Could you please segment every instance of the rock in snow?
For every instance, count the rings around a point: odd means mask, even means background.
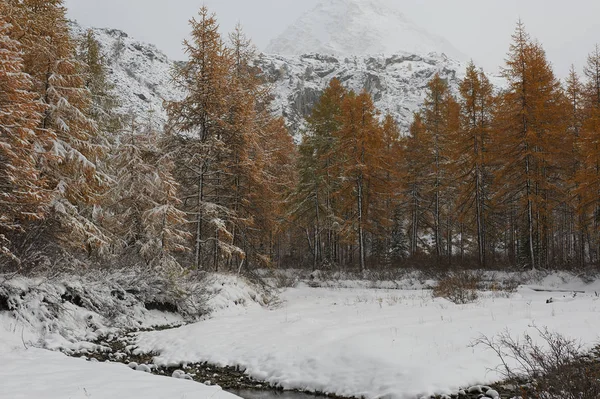
[[[136,371],[140,371],[148,373],[151,373],[151,367],[145,364],[140,364],[142,365],[138,365],[135,369]]]
[[[175,370],[172,374],[172,378],[189,380],[193,380],[192,376],[188,374],[181,370]]]
[[[500,394],[496,391],[491,389],[485,392],[486,396],[493,399],[498,399],[500,398]]]

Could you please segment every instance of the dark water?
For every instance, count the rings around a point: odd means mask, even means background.
[[[326,398],[323,396],[319,396],[300,392],[292,391],[266,390],[250,390],[246,389],[242,390],[231,389],[227,389],[227,391],[244,399],[316,399],[320,398],[321,399]]]

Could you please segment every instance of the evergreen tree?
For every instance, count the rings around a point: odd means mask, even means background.
[[[99,131],[103,133],[109,133],[115,136],[122,128],[120,119],[116,112],[118,102],[113,85],[108,82],[106,60],[99,43],[91,29],[88,29],[79,41],[78,52],[78,59],[83,63],[85,76],[85,85],[89,90],[92,96],[92,106],[90,113],[93,119],[97,122]]]
[[[171,174],[173,161],[161,154],[159,135],[151,130],[139,133],[132,124],[132,131],[121,136],[119,145],[110,163],[114,170],[115,176],[114,187],[107,193],[108,215],[106,222],[107,226],[119,240],[125,254],[134,254],[133,262],[141,258],[146,265],[156,268],[174,267],[178,265],[173,255],[187,250],[186,246],[189,235],[184,228],[187,222],[186,214],[178,209],[180,201],[177,196],[180,187]]]

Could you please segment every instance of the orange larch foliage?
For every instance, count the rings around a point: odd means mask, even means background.
[[[99,171],[96,165],[105,152],[105,147],[99,138],[96,124],[90,116],[92,102],[91,95],[85,84],[84,65],[75,58],[75,43],[71,37],[62,0],[6,0],[10,11],[7,18],[14,27],[12,35],[22,43],[24,70],[32,77],[34,89],[46,107],[38,128],[53,138],[49,146],[45,146],[45,161],[40,167],[48,189],[53,193],[52,207],[53,215],[62,225],[62,232],[50,232],[67,244],[90,252],[109,247],[108,239],[92,219],[91,207],[98,202],[106,187],[107,177]]]
[[[521,261],[533,268],[548,265],[552,224],[552,212],[561,201],[561,170],[565,157],[564,148],[571,148],[567,142],[565,118],[565,101],[560,85],[554,75],[541,46],[531,40],[525,31],[523,24],[519,23],[513,38],[506,67],[503,73],[509,84],[509,89],[501,95],[495,118],[497,133],[495,145],[498,150],[496,161],[500,167],[496,186],[498,201],[507,210],[514,204],[519,222],[519,237],[521,252]],[[507,228],[515,230],[515,225]]]
[[[492,131],[492,120],[495,101],[492,86],[485,74],[477,69],[474,64],[470,63],[466,70],[466,74],[459,87],[461,112],[459,129],[452,147],[453,173],[458,191],[457,206],[461,223],[470,227],[477,241],[477,254],[480,267],[485,267],[489,247],[488,243],[489,225],[490,218],[489,214],[492,176],[489,154]]]
[[[49,193],[45,188],[46,184],[38,168],[39,148],[47,147],[50,138],[46,131],[38,129],[46,107],[38,99],[38,95],[32,91],[32,79],[24,72],[21,47],[18,42],[10,38],[11,26],[2,17],[0,12],[0,254],[14,256],[7,237],[23,230],[23,224],[28,221],[40,219],[44,217],[49,201]]]

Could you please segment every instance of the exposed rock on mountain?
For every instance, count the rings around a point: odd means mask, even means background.
[[[294,135],[298,135],[305,122],[306,117],[324,89],[333,77],[340,79],[346,87],[358,91],[367,90],[373,97],[376,105],[383,114],[391,113],[406,133],[413,114],[423,102],[427,83],[437,71],[455,90],[466,65],[441,54],[433,53],[419,55],[408,52],[397,52],[391,55],[332,56],[314,53],[290,56],[261,54],[256,61],[264,73],[266,81],[274,88],[273,111],[283,116]],[[115,93],[120,99],[119,113],[136,115],[139,122],[150,120],[157,126],[167,121],[162,102],[183,97],[182,91],[175,86],[171,78],[171,73],[175,63],[154,46],[137,41],[120,31],[112,29],[93,29],[109,65],[108,78],[115,86]],[[83,28],[73,23],[72,28],[77,35],[83,34]],[[349,3],[366,4],[372,0],[353,0]],[[331,0],[332,4],[339,0]]]
[[[407,129],[413,114],[423,102],[426,85],[436,72],[449,81],[451,87],[456,87],[459,79],[465,68],[460,62],[454,61],[442,55],[431,54],[427,57],[406,53],[399,53],[391,56],[368,56],[340,58],[315,54],[296,56],[261,55],[257,62],[263,70],[269,82],[274,86],[276,98],[274,104],[275,111],[284,116],[294,132],[303,126],[304,118],[318,99],[321,92],[333,78],[338,78],[347,87],[356,91],[366,90],[373,96],[376,106],[384,113],[391,113],[403,129]]]
[[[149,121],[158,126],[162,125],[166,120],[166,114],[163,107],[163,101],[179,98],[184,94],[172,83],[171,72],[175,63],[153,45],[140,42],[130,37],[124,32],[114,29],[103,29],[93,28],[94,36],[100,43],[103,55],[108,65],[108,79],[115,87],[114,92],[120,101],[119,113],[129,115],[135,115],[139,122]],[[70,29],[77,36],[82,36],[86,29],[73,22]]]

